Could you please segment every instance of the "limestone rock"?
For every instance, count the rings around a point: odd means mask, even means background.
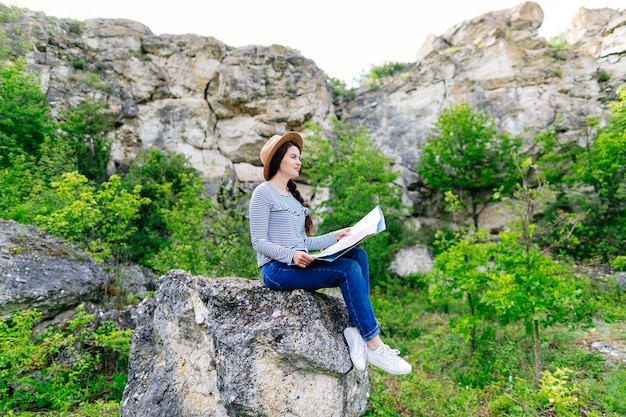
[[[278,292],[267,289],[260,282],[234,278],[212,279],[193,277],[182,271],[171,271],[162,277],[156,299],[146,299],[139,305],[136,329],[130,352],[128,379],[121,408],[121,417],[149,416],[358,416],[365,413],[370,386],[366,371],[358,371],[353,368],[342,333],[348,316],[342,300],[331,296],[299,290],[288,292]]]
[[[557,50],[536,34],[543,19],[543,12],[537,3],[526,2],[512,8],[485,14],[458,24],[439,36],[431,35],[418,53],[416,66],[399,77],[382,80],[377,89],[360,89],[354,100],[347,102],[342,110],[344,122],[365,127],[376,144],[401,174],[405,198],[412,202],[414,215],[422,216],[432,211],[421,195],[410,191],[421,188],[419,176],[415,175],[421,147],[432,133],[431,129],[443,109],[462,101],[487,114],[496,122],[496,128],[525,138],[524,151],[534,152],[532,136],[556,127],[560,143],[574,143],[585,146],[584,142],[589,136],[585,121],[587,116],[597,116],[604,121],[608,119],[608,110],[598,97],[609,96],[626,80],[626,36],[617,36],[626,26],[619,23],[626,13],[601,13],[611,17],[612,29],[593,33],[594,37],[586,43],[577,44],[572,50]],[[610,40],[613,53],[610,57],[586,53],[583,49],[594,43],[603,45]],[[565,121],[563,125],[555,126],[559,118]]]
[[[601,127],[609,118],[608,104],[616,95],[617,87],[626,82],[626,12],[621,10],[581,8],[573,18],[573,28],[566,36],[572,48],[557,49],[537,34],[545,15],[537,2],[528,1],[511,8],[490,12],[465,20],[438,35],[430,35],[417,54],[415,63],[399,76],[386,77],[376,85],[357,88],[354,99],[335,98],[323,72],[313,62],[288,45],[251,45],[235,48],[208,36],[166,34],[157,36],[141,23],[120,19],[93,19],[80,22],[68,19],[52,19],[39,12],[26,12],[16,21],[0,22],[8,36],[22,36],[11,43],[17,47],[32,41],[32,48],[15,51],[24,55],[31,69],[39,75],[55,115],[90,96],[107,102],[117,121],[112,135],[114,164],[109,168],[111,172],[133,160],[137,153],[151,147],[185,154],[195,168],[210,179],[227,178],[227,183],[248,190],[261,181],[259,151],[268,137],[294,129],[306,134],[307,122],[319,123],[328,133],[334,116],[352,127],[363,126],[401,176],[398,182],[403,190],[403,198],[413,216],[429,216],[435,205],[424,192],[416,168],[422,148],[440,112],[460,100],[491,116],[497,128],[525,138],[525,149],[531,156],[536,152],[532,137],[539,132],[555,129],[559,143],[583,145],[595,133],[588,130],[586,117],[599,117]]]
[[[42,318],[50,318],[61,312],[72,309],[82,302],[89,300],[101,292],[105,279],[100,265],[80,250],[75,247],[39,230],[38,228],[0,219],[0,319],[5,319],[18,310],[37,309],[42,313]]]
[[[417,273],[428,273],[432,271],[434,259],[433,255],[430,249],[423,245],[416,245],[412,247],[402,249],[395,255],[389,269],[396,274],[402,277]]]

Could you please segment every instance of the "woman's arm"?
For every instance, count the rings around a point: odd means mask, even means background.
[[[268,235],[271,209],[270,211],[270,205],[264,192],[258,191],[258,186],[251,198],[249,209],[250,231],[253,249],[258,252],[268,257],[288,264],[292,262],[295,250],[278,245],[272,242],[268,239]]]

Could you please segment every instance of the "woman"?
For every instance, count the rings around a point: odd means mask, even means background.
[[[290,132],[282,136],[274,135],[262,148],[260,155],[264,168],[263,174],[266,181],[259,185],[253,192],[249,207],[250,229],[253,248],[256,252],[263,282],[268,287],[275,290],[303,289],[313,291],[323,288],[340,287],[349,315],[349,327],[344,330],[344,335],[348,343],[353,364],[358,370],[365,370],[368,362],[393,374],[405,374],[411,372],[411,365],[399,356],[399,352],[383,343],[369,297],[369,271],[367,254],[362,248],[354,248],[333,262],[317,261],[308,251],[324,249],[350,233],[350,227],[315,237],[310,236],[312,220],[294,181],[301,168],[302,137],[297,132]]]

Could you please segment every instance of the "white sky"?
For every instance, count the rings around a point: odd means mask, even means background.
[[[452,26],[487,12],[505,9],[521,4],[523,0],[437,0],[419,3],[415,0],[318,0],[306,2],[295,0],[177,0],[0,0],[4,4],[43,12],[48,16],[72,18],[82,20],[90,18],[126,18],[145,24],[155,34],[181,34],[192,33],[204,36],[212,36],[230,46],[236,47],[253,44],[262,45],[278,44],[299,50],[304,57],[311,59],[328,75],[342,80],[350,84],[373,65],[380,65],[386,62],[414,62],[416,54],[429,34],[441,35]],[[544,22],[538,33],[548,39],[570,29],[572,19],[580,7],[624,9],[626,2],[622,0],[536,0],[544,12]]]

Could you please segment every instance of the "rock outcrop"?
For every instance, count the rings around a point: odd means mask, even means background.
[[[360,86],[354,99],[335,98],[323,72],[310,60],[288,47],[276,45],[233,48],[214,38],[191,35],[155,35],[144,24],[122,19],[94,19],[83,21],[47,18],[42,12],[27,11],[19,19],[0,23],[8,36],[19,37],[13,45],[32,43],[32,49],[23,51],[32,70],[38,73],[56,114],[90,96],[107,101],[118,126],[111,134],[115,164],[110,167],[111,173],[134,158],[137,153],[150,147],[186,154],[193,165],[209,179],[228,179],[247,191],[262,179],[258,153],[265,140],[275,133],[296,130],[306,133],[306,122],[315,122],[327,130],[334,115],[353,126],[363,126],[401,175],[399,182],[415,216],[434,216],[416,171],[420,150],[440,112],[450,104],[462,100],[493,117],[498,128],[526,138],[526,149],[533,153],[532,135],[554,128],[561,143],[585,143],[591,136],[584,118],[598,115],[603,122],[608,118],[607,101],[614,97],[618,86],[626,82],[626,15],[623,11],[581,8],[572,21],[573,27],[566,37],[571,45],[565,49],[553,47],[537,33],[543,21],[543,11],[536,2],[524,2],[515,7],[487,13],[455,25],[441,35],[430,35],[404,73],[382,80],[377,86]]]
[[[15,311],[36,309],[42,313],[42,318],[50,318],[62,312],[72,309],[82,302],[90,301],[95,295],[101,292],[105,279],[101,266],[83,252],[72,245],[62,241],[34,227],[0,219],[0,319],[9,318]]]
[[[162,277],[156,298],[144,300],[138,309],[137,326],[131,348],[127,384],[121,406],[121,417],[148,416],[321,416],[361,416],[367,409],[367,398],[370,388],[367,372],[354,370],[342,334],[348,316],[342,300],[332,296],[304,291],[276,292],[268,289],[259,282],[235,278],[213,279],[194,277],[182,271],[171,271]]]
[[[419,204],[423,195],[416,169],[421,149],[441,111],[452,104],[463,101],[494,118],[498,128],[526,138],[525,150],[534,153],[531,137],[539,132],[555,129],[559,142],[583,144],[591,137],[584,118],[597,115],[602,120],[607,120],[606,98],[614,97],[618,86],[626,82],[626,37],[624,33],[626,13],[607,10],[597,13],[582,8],[577,15],[574,32],[585,34],[576,36],[576,43],[570,48],[559,49],[552,46],[543,38],[538,36],[538,30],[543,20],[543,13],[538,3],[526,2],[513,8],[485,14],[456,25],[440,36],[431,35],[417,54],[416,63],[400,76],[383,80],[377,89],[361,89],[354,100],[346,103],[343,109],[343,120],[353,125],[363,125],[402,175],[402,184],[418,215],[433,216],[428,206]]]

